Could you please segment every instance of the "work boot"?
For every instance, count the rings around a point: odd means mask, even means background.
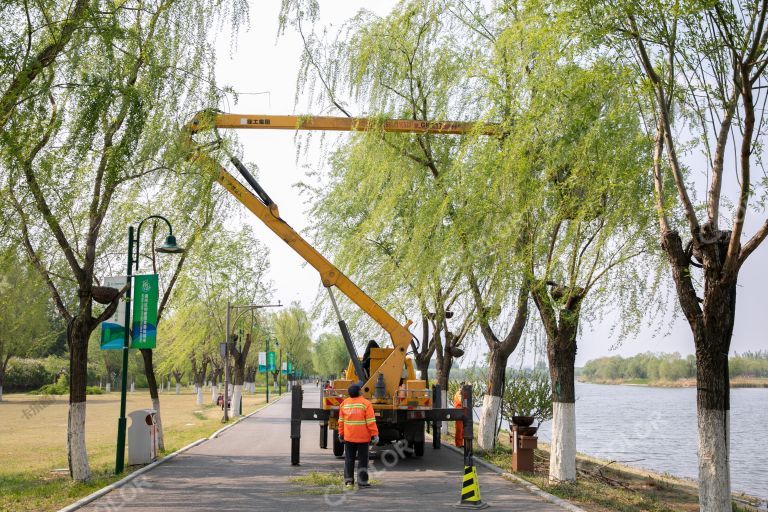
[[[357,485],[361,488],[371,487],[371,484],[367,482],[361,482]]]

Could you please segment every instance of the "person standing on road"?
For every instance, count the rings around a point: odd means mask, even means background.
[[[463,420],[455,421],[455,447],[464,447],[464,429]],[[456,408],[463,408],[462,399],[462,389],[465,383],[463,381],[458,389],[453,398],[453,406]]]
[[[357,457],[358,467],[358,487],[369,487],[368,476],[368,462],[369,444],[377,444],[379,440],[379,434],[372,405],[366,398],[361,395],[359,384],[352,384],[348,389],[349,398],[345,399],[340,405],[338,423],[338,435],[340,441],[344,442],[345,463],[344,468],[344,479],[346,488],[353,488],[355,480],[355,460]]]

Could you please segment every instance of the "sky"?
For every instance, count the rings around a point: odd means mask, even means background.
[[[216,70],[218,85],[231,87],[240,94],[236,105],[232,97],[218,108],[229,112],[257,114],[321,114],[295,110],[296,79],[302,47],[300,36],[289,29],[278,39],[277,34],[280,0],[251,1],[250,25],[241,29],[233,43],[229,33],[221,31],[216,40],[217,65]],[[292,131],[243,131],[237,133],[243,148],[244,161],[257,163],[259,170],[259,181],[280,208],[281,216],[299,232],[309,224],[306,213],[309,206],[293,185],[306,179],[304,165],[318,162],[318,158],[300,158],[297,164],[297,142]],[[610,332],[616,316],[610,315],[582,329],[576,363],[580,367],[588,360],[608,355],[627,356],[646,351],[692,353],[694,349],[689,327],[680,314],[675,321],[668,315],[659,321],[672,324],[658,329],[647,327],[617,346]],[[764,243],[749,259],[740,274],[736,322],[730,353],[768,348],[764,317],[768,312],[765,291],[768,287],[768,249]],[[270,248],[272,277],[276,298],[286,305],[296,300],[309,310],[321,290],[318,274],[283,242],[256,219],[245,216],[244,221],[253,226],[258,237]],[[396,2],[389,0],[366,1],[356,0],[334,1],[320,1],[321,24],[330,24],[337,27],[363,7],[385,16]],[[484,344],[476,339],[460,365],[465,366],[482,355]],[[754,232],[756,216],[752,213],[752,224],[750,232]],[[538,321],[533,308],[531,321]],[[526,364],[533,352],[529,347]],[[669,300],[677,300],[672,293]]]

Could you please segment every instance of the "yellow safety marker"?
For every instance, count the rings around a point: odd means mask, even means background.
[[[463,476],[460,502],[456,504],[456,508],[469,509],[476,509],[476,510],[488,508],[490,504],[482,502],[480,493],[480,489],[475,466],[465,466]]]

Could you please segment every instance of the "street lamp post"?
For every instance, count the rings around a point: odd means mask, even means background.
[[[277,379],[278,387],[278,392],[280,396],[282,393],[282,383],[281,379],[282,375],[282,347],[280,347],[278,339],[274,341],[279,350],[278,373]]]
[[[122,359],[120,415],[118,422],[117,445],[115,469],[115,474],[120,474],[124,469],[126,430],[126,396],[128,361],[131,331],[130,318],[131,312],[132,278],[134,266],[138,272],[141,228],[144,222],[150,219],[158,219],[163,221],[167,224],[169,231],[165,243],[156,251],[162,253],[177,254],[183,252],[182,248],[177,245],[170,222],[164,217],[157,215],[151,215],[142,220],[137,227],[135,239],[133,226],[128,227],[128,253],[125,300],[126,304],[124,319],[124,339]]]

